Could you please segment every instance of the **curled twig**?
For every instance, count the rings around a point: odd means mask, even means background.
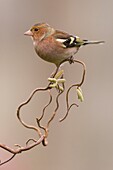
[[[65,118],[66,120],[66,118],[68,115],[70,108],[70,106],[72,107],[73,106],[73,104],[71,106],[70,104],[69,106],[69,96],[70,90],[74,87],[78,87],[82,86],[83,83],[85,78],[86,68],[85,64],[81,61],[77,60],[72,59],[74,60],[72,61],[80,64],[83,66],[83,72],[81,82],[76,84],[71,85],[68,89],[66,93],[66,102],[67,108],[66,115],[62,118],[60,120],[61,123]],[[74,104],[75,105],[78,107],[78,105],[76,104]]]
[[[17,154],[13,154],[10,158],[3,162],[2,163],[0,159],[0,166],[1,166],[7,163],[13,159],[16,155]],[[4,149],[4,148],[3,147],[3,149]],[[9,152],[9,151],[8,150],[8,152]]]
[[[45,137],[47,137],[47,132],[48,134],[46,127],[42,126],[40,123],[40,122],[44,116],[45,114],[46,108],[51,104],[52,100],[52,96],[50,90],[48,90],[49,94],[49,101],[44,107],[41,115],[40,118],[36,118],[37,123],[39,128],[44,130],[45,132]],[[42,144],[45,146],[45,143],[44,140]],[[47,142],[46,141],[46,143],[47,143]]]
[[[50,88],[48,86],[45,88],[38,88],[33,91],[30,96],[27,100],[28,101],[26,101],[19,105],[18,109],[17,110],[17,117],[23,126],[27,128],[35,130],[37,133],[38,131],[39,138],[41,136],[41,132],[40,131],[38,127],[37,129],[37,127],[26,124],[21,118],[20,115],[20,110],[21,108],[29,103],[35,94],[37,92],[42,91],[46,91]]]
[[[67,111],[64,117],[59,120],[59,122],[61,122],[67,118],[65,117],[67,117],[69,112],[73,105],[74,106],[79,107],[77,106],[80,106],[75,103],[74,103],[72,104],[71,104],[67,110]]]
[[[56,107],[50,119],[48,120],[47,125],[47,129],[48,129],[51,122],[54,118],[56,114],[58,109],[59,109],[59,99],[60,95],[64,92],[62,91],[57,95],[56,100]]]
[[[66,98],[67,108],[69,108],[69,94],[70,90],[74,87],[78,87],[82,86],[83,83],[85,78],[86,68],[85,64],[82,62],[78,60],[74,60],[74,62],[76,62],[82,65],[83,67],[83,72],[81,82],[76,84],[71,85],[68,89],[66,94]]]
[[[58,95],[56,97],[56,107],[50,119],[48,120],[47,125],[47,129],[48,129],[51,122],[54,118],[56,114],[58,109],[59,109],[59,99],[60,95],[64,92],[65,86],[63,81],[62,84],[62,89],[61,91],[61,86],[58,85]],[[63,73],[62,71],[61,79],[63,79]],[[56,79],[58,75],[59,76],[58,74],[56,77]]]
[[[28,139],[27,143],[26,141],[26,146],[30,143],[28,142],[32,142],[30,141],[35,142],[37,141],[34,139]]]
[[[0,161],[0,165],[2,165],[8,162],[13,159],[16,155],[25,151],[27,151],[40,144],[41,142],[45,147],[48,143],[47,139],[48,135],[49,129],[51,123],[54,119],[60,106],[59,99],[59,98],[64,91],[65,89],[65,80],[63,77],[63,70],[60,70],[59,72],[59,67],[57,67],[55,71],[49,79],[48,77],[49,82],[48,86],[44,88],[36,88],[31,94],[27,100],[21,104],[19,106],[17,109],[17,117],[21,124],[26,128],[36,131],[38,134],[39,138],[38,140],[30,139],[27,140],[25,147],[23,147],[18,144],[14,145],[18,148],[14,149],[13,149],[3,144],[0,144],[0,148],[1,148],[12,154],[12,155],[10,158],[3,162]],[[43,108],[42,113],[40,117],[36,119],[38,126],[38,127],[33,126],[26,123],[25,123],[21,117],[21,116],[20,112],[22,107],[28,104],[32,99],[34,95],[38,92],[46,92],[44,91],[48,91],[49,95],[49,100],[45,106]],[[60,118],[60,122],[64,120],[68,116],[70,109],[74,106],[79,106],[75,103],[69,104],[69,95],[72,88],[75,87],[77,88],[79,96],[78,96],[81,100],[82,102],[82,92],[80,88],[79,87],[83,84],[85,76],[86,69],[84,63],[78,60],[74,60],[73,57],[62,62],[69,61],[70,65],[72,63],[78,63],[82,65],[83,66],[83,70],[82,79],[80,83],[74,84],[69,87],[66,92],[66,112],[65,116],[61,119]],[[57,95],[55,97],[56,106],[55,107],[52,113],[52,114],[47,121],[47,124],[43,126],[42,127],[41,122],[45,115],[46,110],[53,102],[53,96],[51,93],[51,89],[53,89],[54,87],[57,91]],[[41,131],[43,128],[44,132],[42,133]],[[31,145],[30,143],[31,141]]]
[[[27,151],[38,145],[43,141],[45,137],[43,136],[42,136],[38,139],[40,140],[34,141],[35,142],[28,146],[27,145],[24,147],[20,147],[16,149],[12,149],[9,147],[3,144],[0,144],[0,147],[5,150],[11,153],[12,155],[10,158],[3,162],[0,162],[0,166],[8,162],[13,159],[16,155],[23,152],[23,151]]]
[[[50,90],[48,90],[49,94],[50,99],[49,97],[49,102],[45,105],[43,109],[42,114],[40,117],[41,118],[38,118],[39,123],[40,122],[44,116],[46,109],[51,103],[52,101],[52,96]]]

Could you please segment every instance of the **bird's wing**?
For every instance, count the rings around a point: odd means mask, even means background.
[[[79,46],[76,44],[78,44],[77,40],[79,37],[68,34],[68,33],[56,30],[57,31],[53,34],[55,35],[53,35],[56,40],[57,41],[61,43],[62,43],[62,44],[65,48],[69,48]]]

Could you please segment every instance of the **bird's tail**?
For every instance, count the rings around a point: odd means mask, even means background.
[[[82,45],[95,44],[102,44],[106,41],[95,41],[83,40],[83,44]]]
[[[80,47],[81,46],[91,44],[101,44],[105,42],[103,41],[95,41],[83,40],[78,37],[76,37],[76,46]]]

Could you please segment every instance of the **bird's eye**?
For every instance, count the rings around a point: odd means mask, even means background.
[[[34,28],[34,32],[35,30],[37,33],[38,29],[39,28]]]

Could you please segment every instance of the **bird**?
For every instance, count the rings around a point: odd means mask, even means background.
[[[48,24],[46,23],[39,23],[34,25],[29,29],[29,30],[24,33],[24,35],[31,36],[33,43],[34,48],[38,56],[42,59],[48,62],[55,64],[57,68],[61,66],[60,65],[66,61],[69,61],[70,63],[73,61],[72,59],[78,51],[82,45],[83,46],[90,44],[97,44],[104,43],[104,41],[91,41],[84,39],[83,40],[77,36],[76,35],[74,36],[66,32],[58,30],[55,29]]]

